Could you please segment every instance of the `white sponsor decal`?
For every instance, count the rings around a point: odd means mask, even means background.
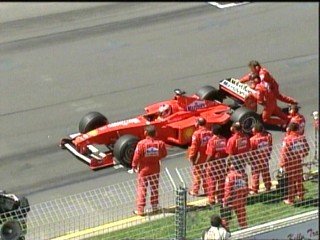
[[[240,83],[240,81],[236,79],[232,78],[229,80],[224,79],[220,84],[222,86],[230,90],[240,96],[244,98],[247,97],[250,92],[254,92],[254,90],[250,88],[247,84]]]
[[[108,124],[108,127],[111,128],[119,126],[127,126],[129,124],[135,124],[140,123],[140,120],[137,118],[132,118],[134,119],[130,119],[116,122]]]
[[[234,188],[237,189],[244,188],[246,186],[246,182],[242,179],[236,179],[235,181]]]
[[[198,109],[206,107],[205,101],[197,100],[193,102],[187,106],[187,111],[196,111]]]
[[[151,146],[149,148],[148,146],[145,153],[145,157],[158,156],[159,156],[159,149],[157,147]]]
[[[258,149],[264,148],[270,145],[269,144],[267,141],[263,141],[257,144],[259,145],[258,146],[257,145]]]

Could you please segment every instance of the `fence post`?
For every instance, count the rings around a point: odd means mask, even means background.
[[[168,168],[165,168],[166,172],[169,177],[170,181],[174,188],[175,192],[176,203],[175,204],[175,225],[176,223],[175,230],[175,240],[186,240],[186,227],[187,197],[187,190],[186,185],[182,177],[177,168],[175,169],[178,176],[182,185],[183,186],[179,185],[178,189],[172,177]]]
[[[178,240],[185,240],[186,238],[186,212],[187,194],[187,190],[185,187],[179,186],[178,190],[177,188],[176,191],[176,199],[175,218],[176,225],[175,232],[175,239]]]

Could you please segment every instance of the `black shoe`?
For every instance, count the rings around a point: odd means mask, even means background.
[[[146,214],[136,211],[138,210],[133,210],[133,214],[139,216],[143,216]]]

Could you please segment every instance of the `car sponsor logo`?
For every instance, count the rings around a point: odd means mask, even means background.
[[[132,118],[134,119],[130,119],[116,122],[108,124],[108,127],[111,128],[121,126],[126,126],[130,124],[135,124],[140,123],[140,120],[137,118]]]
[[[220,84],[221,86],[230,90],[240,96],[244,98],[251,92],[253,92],[253,91],[247,84],[239,83],[241,82],[237,79],[231,78],[230,80],[224,79]]]
[[[206,107],[205,101],[197,100],[193,102],[187,106],[187,111],[197,111],[195,110],[200,109]]]

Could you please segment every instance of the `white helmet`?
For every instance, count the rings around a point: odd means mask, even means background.
[[[167,104],[164,104],[160,106],[159,109],[159,116],[164,117],[166,117],[170,115],[171,113],[171,106]]]

